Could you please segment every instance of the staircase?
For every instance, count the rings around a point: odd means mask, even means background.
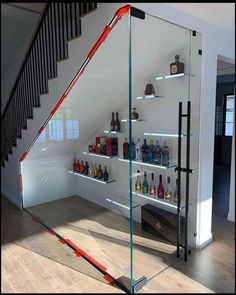
[[[49,94],[49,88],[48,81],[58,77],[58,62],[68,59],[68,42],[81,36],[81,18],[96,10],[98,4],[94,3],[48,3],[45,7],[44,11],[42,15],[37,29],[32,40],[28,51],[8,100],[1,119],[1,138],[2,142],[1,149],[1,163],[4,168],[5,162],[9,160],[9,154],[13,154],[13,147],[17,148],[17,139],[22,139],[22,130],[27,130],[28,126],[34,118],[34,114],[33,110],[41,107],[41,95]]]

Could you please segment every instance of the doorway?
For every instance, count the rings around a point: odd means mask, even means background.
[[[229,212],[230,197],[231,163],[233,130],[234,118],[234,103],[235,97],[234,93],[235,77],[235,69],[234,64],[225,61],[218,56],[217,67],[216,101],[215,120],[215,135],[214,158],[213,200],[213,206],[212,210],[213,216],[213,231],[218,220],[227,220]]]

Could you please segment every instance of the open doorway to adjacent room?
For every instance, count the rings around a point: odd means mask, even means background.
[[[213,232],[219,222],[229,220],[234,222],[234,214],[231,214],[231,207],[234,206],[234,191],[231,186],[233,186],[234,179],[231,175],[234,170],[234,166],[231,168],[234,163],[234,159],[232,159],[232,147],[234,132],[234,124],[235,84],[235,64],[227,61],[222,57],[218,56],[217,69],[216,97],[215,122],[215,136],[214,159],[214,169],[213,192]]]

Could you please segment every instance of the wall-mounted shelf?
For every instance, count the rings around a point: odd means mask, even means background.
[[[94,178],[90,176],[85,175],[81,173],[75,172],[71,170],[68,171],[68,172],[74,175],[84,178],[89,179],[89,180],[104,184],[107,184],[115,182],[116,181],[112,179],[107,181],[100,180],[96,178]]]
[[[181,73],[179,74],[173,75],[169,75],[156,77],[156,80],[160,80],[169,79],[175,78],[186,77],[190,77],[188,76],[194,77],[194,76],[193,74]]]
[[[132,160],[133,165],[134,164],[138,164],[140,165],[152,167],[162,169],[166,169],[175,168],[176,166],[176,164],[172,163],[171,162],[168,166],[158,165],[153,164],[140,161]],[[129,162],[131,160],[127,159],[120,158],[117,160],[125,162]]]
[[[89,156],[94,156],[102,158],[107,158],[107,159],[119,157],[118,155],[116,156],[108,156],[94,153],[84,152],[83,153],[84,155]]]
[[[135,122],[139,122],[146,121],[146,119],[133,119],[130,121]],[[120,121],[124,122],[128,122],[130,120],[128,119],[123,119]]]
[[[178,134],[172,134],[158,133],[144,133],[145,136],[150,136],[165,137],[174,137],[178,138]],[[186,137],[186,135],[181,135],[181,137]]]
[[[138,100],[144,100],[151,99],[162,98],[165,96],[151,95],[145,95],[143,96],[139,96],[135,98]]]
[[[120,207],[125,209],[130,210],[130,202],[128,194],[128,192],[127,191],[122,194],[120,191],[121,196],[116,193],[108,198],[106,198],[106,201],[110,203],[111,203],[117,207]],[[132,208],[134,209],[141,206],[138,202],[133,200],[132,203]]]

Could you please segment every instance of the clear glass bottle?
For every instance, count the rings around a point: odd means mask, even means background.
[[[150,188],[150,195],[152,196],[156,196],[156,187],[154,179],[154,173],[151,174],[151,180],[152,178]]]
[[[147,174],[145,170],[144,173],[144,178],[142,186],[142,193],[144,194],[148,194],[149,192],[149,185],[147,179]]]
[[[140,177],[138,174],[135,184],[135,191],[139,193],[142,192],[142,184],[140,178]],[[137,169],[137,173],[140,173],[139,169],[138,171]]]
[[[127,138],[125,138],[125,141],[123,145],[123,157],[124,159],[128,159],[129,157],[129,143],[127,142]]]
[[[141,142],[139,138],[136,145],[136,161],[142,161],[141,145]]]
[[[169,148],[166,141],[164,141],[164,144],[162,148],[161,148],[162,164],[164,166],[168,166],[169,164]]]
[[[93,177],[93,168],[91,164],[88,171],[88,175],[91,177]]]
[[[159,183],[157,191],[157,197],[160,199],[164,199],[164,187],[162,183],[162,175],[159,175]]]
[[[170,182],[170,178],[168,175],[167,180],[167,189],[165,194],[165,198],[166,200],[171,202],[172,200],[172,188]]]
[[[154,152],[154,148],[153,139],[150,139],[149,150],[149,161],[150,163],[154,163],[154,156],[155,158]]]
[[[175,190],[173,197],[173,202],[178,202],[178,179],[176,179],[176,183]]]
[[[145,162],[149,162],[149,147],[147,143],[146,139],[144,139],[144,142],[142,146],[142,161]]]

